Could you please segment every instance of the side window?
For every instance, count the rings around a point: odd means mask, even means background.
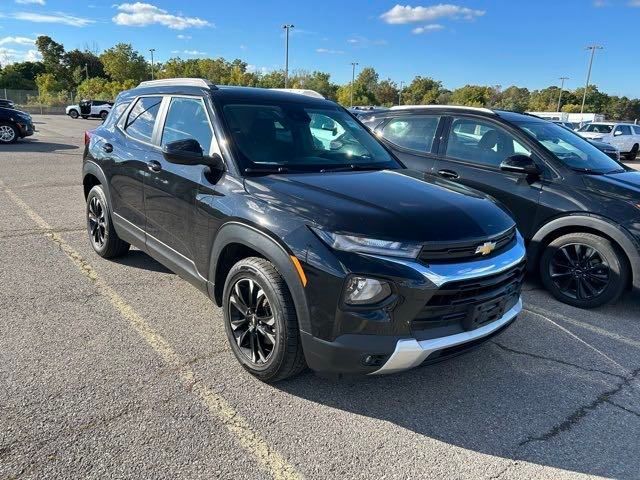
[[[630,126],[626,125],[618,125],[614,133],[614,135],[631,135],[631,130]]]
[[[174,97],[171,101],[167,114],[161,141],[162,146],[172,142],[191,138],[197,140],[201,146],[205,154],[209,153],[213,137],[212,131],[203,101],[195,98],[186,98]]]
[[[640,135],[640,126],[633,126],[633,128],[635,135]]]
[[[331,118],[325,115],[317,113],[310,114],[311,120],[309,126],[310,131],[314,144],[315,148],[328,151],[332,149],[332,142],[341,138],[345,132],[344,128],[338,123]]]
[[[381,132],[383,137],[390,142],[401,147],[421,152],[430,152],[433,144],[440,118],[436,116],[416,116],[418,117],[397,118],[393,119],[383,127]]]
[[[136,102],[134,106],[131,110],[127,119],[124,130],[132,137],[138,140],[150,143],[151,142],[154,126],[162,99],[162,97],[141,97]]]
[[[446,156],[477,164],[495,167],[499,167],[502,161],[515,154],[531,155],[531,151],[517,141],[512,135],[497,125],[481,120],[466,118],[458,118],[454,117],[452,123],[447,143]]]
[[[111,128],[117,123],[124,112],[127,108],[131,102],[122,102],[115,105],[111,110],[108,116],[103,125],[103,126],[107,128]]]

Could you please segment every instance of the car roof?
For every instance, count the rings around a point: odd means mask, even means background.
[[[525,121],[530,122],[544,122],[548,121],[534,115],[504,110],[454,105],[408,105],[406,106],[395,106],[386,111],[380,112],[376,112],[376,117],[396,116],[408,115],[412,113],[441,113],[445,114],[466,113],[480,114],[489,117],[499,117],[509,122]],[[371,117],[375,116],[372,112]]]

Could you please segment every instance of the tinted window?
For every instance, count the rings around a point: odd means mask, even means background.
[[[343,110],[337,107],[316,108],[301,104],[290,104],[274,105],[228,104],[223,107],[224,119],[239,153],[244,168],[250,167],[279,166],[288,167],[292,171],[316,171],[329,168],[356,165],[379,168],[398,168],[398,164],[393,158],[368,131]]]
[[[602,133],[605,134],[611,133],[613,126],[604,124],[595,124],[591,123],[593,124],[588,124],[579,129],[579,131],[584,132]]]
[[[118,104],[113,108],[112,108],[104,124],[105,128],[110,128],[117,123],[120,118],[131,102],[123,102]]]
[[[621,125],[617,126],[615,131],[614,134],[631,135],[631,130],[630,126],[626,125]],[[620,132],[622,133],[617,133]]]
[[[201,99],[187,98],[172,98],[167,115],[161,141],[162,146],[175,141],[186,139],[193,139],[197,140],[205,153],[209,153],[213,135],[203,101]]]
[[[127,119],[125,130],[130,136],[136,139],[147,142],[151,142],[155,122],[162,99],[162,97],[142,97],[137,100],[134,106],[131,110]]]
[[[436,133],[440,117],[422,116],[424,117],[409,117],[393,119],[383,127],[382,132],[383,137],[392,143],[405,148],[422,152],[430,152]]]
[[[640,126],[633,126],[633,129],[636,135],[640,135]]]
[[[454,118],[452,124],[449,135],[446,152],[447,156],[479,164],[497,167],[508,157],[517,154],[531,155],[530,151],[516,140],[513,136],[495,124],[476,119]],[[547,123],[557,128],[563,129],[552,123]]]
[[[568,167],[576,171],[583,172],[606,173],[622,170],[622,166],[613,160],[579,135],[556,125],[545,122],[533,121],[514,122],[526,133],[538,142]]]

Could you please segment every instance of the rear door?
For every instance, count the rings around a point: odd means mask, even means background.
[[[616,125],[613,131],[612,137],[611,144],[617,147],[621,152],[625,153],[630,152],[632,147],[634,143],[634,138],[632,134],[631,126],[627,125]]]
[[[439,176],[484,192],[496,198],[510,210],[522,234],[527,238],[531,235],[534,227],[542,186],[541,179],[515,173],[500,171],[501,162],[512,155],[519,154],[535,157],[530,148],[526,147],[526,142],[496,122],[482,117],[466,116],[455,116],[448,120],[443,142],[440,147],[442,155],[436,164],[435,171]],[[536,160],[539,165],[544,165],[540,160]]]
[[[393,150],[396,155],[408,168],[431,173],[435,164],[441,128],[441,116],[425,114],[417,115],[393,117],[380,124],[375,130],[378,135],[382,137],[383,141]]]

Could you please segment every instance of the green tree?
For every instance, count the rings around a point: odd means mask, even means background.
[[[0,73],[0,88],[15,89],[20,89],[31,90],[36,89],[36,85],[35,80],[36,76],[45,73],[45,68],[43,62],[21,62],[5,66]]]
[[[406,105],[422,105],[440,103],[438,100],[443,91],[441,82],[428,77],[416,76],[408,86],[403,89],[402,94],[402,103]]]
[[[88,72],[89,77],[105,77],[104,67],[99,57],[90,51],[83,51],[76,49],[64,54],[62,60],[64,66],[71,75],[74,84],[77,85],[83,81],[86,77]]]
[[[560,92],[560,88],[556,86],[551,86],[544,89],[536,90],[530,93],[528,111],[535,111],[539,112],[544,111],[556,111]],[[574,102],[563,93],[563,97],[565,97],[565,103],[574,103]]]
[[[131,44],[119,43],[102,53],[99,57],[104,66],[104,69],[111,79],[118,82],[123,82],[126,80],[142,81],[149,77],[150,70],[149,66],[143,56],[133,48]]]
[[[497,100],[492,106],[496,108],[519,112],[523,112],[527,110],[529,105],[530,93],[528,89],[515,86],[511,86],[501,92],[499,92]]]
[[[460,105],[478,107],[483,107],[489,105],[494,95],[495,90],[491,87],[474,85],[465,85],[465,86],[455,90],[452,93],[451,100],[453,104]]]
[[[43,35],[36,38],[35,44],[39,52],[42,56],[42,62],[44,65],[46,72],[52,74],[62,81],[64,68],[62,62],[65,51],[63,45],[56,42],[50,37],[45,35]]]
[[[314,71],[310,73],[305,71],[298,71],[294,73],[291,84],[292,88],[300,88],[314,90],[321,94],[326,98],[335,100],[338,86],[330,82],[330,74],[318,71]]]
[[[389,107],[395,104],[397,104],[399,91],[396,83],[390,80],[392,79],[382,80],[377,86],[376,91],[376,104]]]

